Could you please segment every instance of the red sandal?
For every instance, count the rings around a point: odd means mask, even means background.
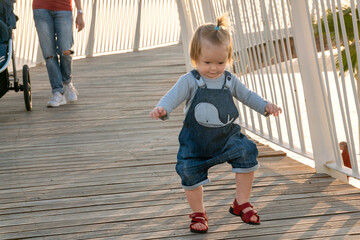
[[[243,203],[245,204],[238,205],[236,198],[233,203],[233,206],[230,207],[229,212],[233,214],[233,215],[240,216],[243,221],[248,224],[257,225],[261,224],[260,223],[260,218],[257,214],[253,209],[248,211],[245,213],[244,214],[243,210],[249,207],[253,208],[253,207],[249,202]],[[257,218],[257,221],[252,221],[250,220],[253,215],[254,217],[254,214]]]
[[[206,213],[197,212],[189,215],[189,216],[192,220],[190,226],[190,231],[196,233],[206,233],[208,230],[208,218]],[[192,227],[192,226],[197,223],[200,223],[207,227],[206,228],[205,230],[197,230]]]

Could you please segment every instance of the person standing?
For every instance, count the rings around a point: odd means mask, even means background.
[[[185,192],[188,202],[193,213],[188,216],[191,218],[190,231],[196,233],[206,233],[208,229],[208,218],[203,201],[203,185],[209,183],[208,174],[209,168],[226,162],[232,165],[232,170],[235,174],[236,189],[234,202],[229,209],[230,213],[240,217],[245,223],[259,225],[261,220],[258,214],[249,201],[255,172],[259,166],[257,159],[258,153],[257,145],[240,132],[240,126],[234,122],[238,118],[239,113],[234,102],[233,97],[264,116],[272,115],[278,117],[283,110],[276,105],[266,100],[246,87],[237,76],[225,70],[227,65],[231,66],[232,62],[233,47],[228,14],[225,14],[218,18],[216,24],[207,23],[198,27],[193,36],[190,45],[190,58],[195,69],[179,78],[176,84],[162,97],[157,105],[149,114],[151,118],[164,120],[168,119],[171,112],[183,102],[185,102],[185,119],[178,138],[180,146],[177,157],[176,171],[181,179],[181,184]]]
[[[72,12],[73,8],[72,4],[72,0],[33,0],[33,15],[36,29],[39,37],[40,45],[45,61],[50,83],[52,90],[52,96],[47,105],[49,107],[57,107],[64,104],[77,101],[77,95],[78,93],[72,82],[72,54],[74,53],[73,49],[73,17]],[[77,11],[75,22],[78,32],[82,30],[85,25],[82,7],[81,0],[74,0]]]

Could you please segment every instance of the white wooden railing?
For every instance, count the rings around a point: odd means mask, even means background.
[[[356,16],[355,7],[360,1],[320,0],[212,0],[182,0],[178,2],[182,31],[183,42],[186,43],[198,25],[207,22],[215,22],[215,17],[229,11],[234,27],[233,37],[234,41],[234,64],[231,69],[236,73],[249,88],[282,107],[285,112],[278,118],[270,118],[266,119],[244,106],[240,105],[240,124],[249,131],[292,151],[312,159],[318,172],[325,172],[348,182],[348,176],[359,178],[359,99],[356,91],[357,85],[351,70],[346,78],[341,67],[337,70],[334,64],[338,51],[343,48],[348,49],[347,43],[342,47],[339,42],[346,43],[346,39],[337,39],[337,45],[325,51],[322,45],[317,48],[322,41],[318,36],[314,37],[312,21],[321,14],[326,14],[326,8],[334,12],[347,4],[352,6],[352,16]],[[349,147],[352,169],[344,167],[338,143],[345,140]],[[346,36],[343,19],[340,15],[340,23],[342,36]],[[356,56],[359,52],[359,40],[356,39]],[[187,57],[187,68],[192,67]],[[188,51],[187,45],[184,45],[184,52]],[[347,50],[347,58],[351,58]]]
[[[328,167],[332,173],[340,177],[339,173],[360,178],[359,171],[359,148],[360,108],[359,104],[360,94],[359,86],[360,88],[359,66],[355,64],[358,79],[357,82],[353,70],[353,66],[349,64],[349,71],[345,74],[344,67],[344,60],[350,63],[352,58],[360,57],[359,42],[358,15],[360,1],[350,0],[351,1],[329,0],[314,0],[311,6],[309,2],[296,3],[296,7],[300,7],[305,10],[297,13],[295,21],[302,21],[306,22],[308,26],[312,26],[310,21],[314,20],[315,26],[309,27],[311,39],[311,43],[313,54],[311,57],[316,60],[310,67],[309,57],[303,60],[304,64],[303,68],[315,75],[314,80],[320,83],[320,91],[316,93],[321,96],[325,111],[324,119],[326,123],[329,140],[325,141],[330,145],[323,149],[331,152],[329,159],[323,159],[319,162]],[[340,141],[346,141],[348,147],[352,169],[343,166],[338,146]],[[347,17],[350,17],[350,23],[345,27],[344,8],[352,9]],[[316,36],[319,40],[320,48],[317,54],[316,47]],[[328,20],[332,21],[335,27],[332,31]],[[350,50],[349,44],[353,44],[356,49]],[[313,141],[313,148],[317,149],[317,142]],[[314,128],[312,135],[319,134]],[[350,40],[352,33],[354,33],[355,39]],[[323,19],[324,32],[322,29],[321,19]],[[353,23],[353,27],[346,29],[351,23]],[[340,56],[343,49],[344,59]],[[331,16],[330,12],[333,16],[328,19],[324,16]],[[324,141],[319,136],[317,141]],[[311,16],[311,7],[313,10],[313,16]],[[301,47],[299,43],[299,51],[302,51]],[[330,47],[326,49],[325,44]],[[312,123],[310,118],[310,127]],[[339,63],[337,68],[336,62]]]
[[[358,86],[351,68],[348,74],[344,73],[342,60],[339,61],[339,69],[336,65],[337,53],[345,49],[345,58],[350,59],[350,52],[344,20],[340,10],[340,21],[333,19],[339,27],[334,29],[335,44],[329,43],[330,35],[328,24],[324,23],[326,31],[315,36],[313,21],[327,14],[327,10],[334,12],[346,5],[351,7],[353,23],[357,23],[356,14],[360,0],[200,0],[83,0],[86,25],[85,31],[75,34],[75,57],[95,56],[101,54],[127,52],[179,42],[181,25],[181,40],[183,44],[187,68],[192,69],[188,53],[188,45],[193,32],[203,22],[214,22],[216,17],[227,11],[234,25],[234,63],[230,70],[237,74],[248,87],[283,108],[284,112],[279,118],[264,118],[240,104],[240,123],[243,128],[285,148],[312,159],[318,172],[325,172],[346,181],[351,177],[359,178],[359,137],[360,119]],[[15,11],[20,17],[15,34],[16,57],[19,66],[26,63],[31,65],[40,63],[42,59],[32,18],[31,1],[16,1]],[[352,169],[344,167],[338,145],[339,141],[346,141],[349,147]],[[360,54],[357,24],[354,24],[356,56]],[[325,42],[331,47],[326,49]]]
[[[93,56],[105,54],[133,51],[170,44],[175,44],[179,42],[180,31],[179,18],[175,0],[83,0],[84,18],[86,25],[85,29],[78,34],[74,25],[74,44],[75,58]],[[27,1],[18,0],[14,5],[14,11],[19,17],[17,28],[14,32],[15,54],[18,67],[24,64],[33,65],[38,64],[43,61],[34,24],[32,10],[32,1]]]

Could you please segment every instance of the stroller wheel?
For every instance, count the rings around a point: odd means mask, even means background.
[[[32,103],[31,86],[29,69],[28,65],[24,65],[23,68],[23,88],[25,104],[27,111],[30,111],[32,108]]]

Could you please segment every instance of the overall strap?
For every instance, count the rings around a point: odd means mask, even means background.
[[[227,71],[225,71],[225,79],[224,83],[223,88],[227,88],[230,89],[232,84],[231,79],[231,73]]]
[[[196,80],[196,82],[199,88],[205,88],[203,87],[207,88],[206,84],[205,83],[201,77],[197,70],[196,71],[195,69],[191,71],[192,74]]]

